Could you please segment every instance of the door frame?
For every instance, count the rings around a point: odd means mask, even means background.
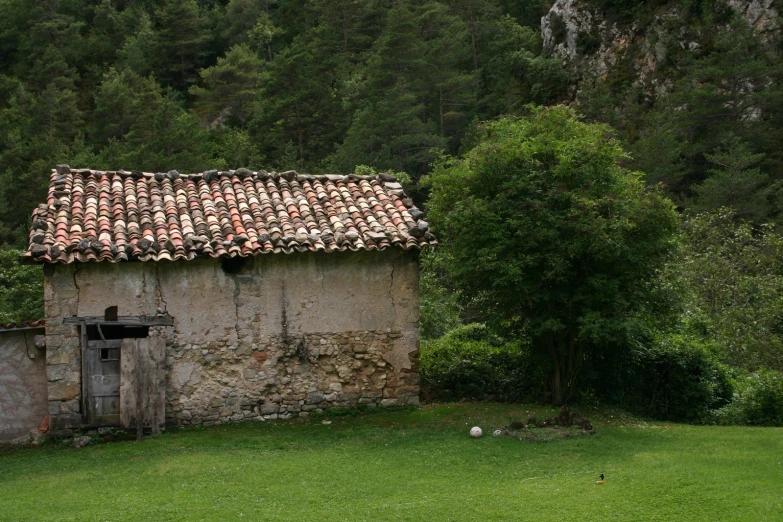
[[[115,320],[108,320],[103,316],[68,317],[63,320],[63,324],[79,326],[80,348],[81,388],[80,407],[83,426],[88,427],[92,426],[88,405],[89,395],[89,371],[87,363],[86,350],[90,349],[87,330],[87,326],[129,326],[133,327],[148,326],[174,326],[173,318],[167,314],[160,314],[155,316],[120,316]],[[96,423],[95,427],[108,425]]]

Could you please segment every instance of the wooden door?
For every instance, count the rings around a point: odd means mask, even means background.
[[[165,420],[165,339],[155,337],[151,338],[123,339],[120,354],[120,423],[123,427],[137,430],[137,434],[140,439],[144,429],[148,429],[154,434],[159,433],[164,426]]]
[[[121,340],[107,340],[105,341],[89,341],[85,353],[86,363],[87,407],[88,419],[91,424],[118,425],[120,420],[120,362]]]

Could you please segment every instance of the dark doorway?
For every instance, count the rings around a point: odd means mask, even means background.
[[[91,324],[86,326],[86,333],[87,345],[84,351],[85,361],[84,365],[87,397],[86,402],[87,423],[97,425],[120,425],[121,352],[122,340],[126,338],[148,338],[149,326],[132,326]]]

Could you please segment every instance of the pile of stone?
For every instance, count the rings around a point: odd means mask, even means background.
[[[595,430],[590,420],[586,418],[579,412],[571,412],[568,406],[564,405],[560,410],[557,416],[548,418],[543,421],[539,421],[534,417],[529,418],[527,423],[529,427],[546,428],[579,426],[582,430],[593,433],[584,433],[586,434],[594,434]]]
[[[572,412],[567,405],[561,408],[557,416],[539,420],[531,416],[526,423],[516,421],[511,423],[496,434],[522,440],[541,441],[548,441],[579,436],[595,435],[595,430],[590,420],[586,418],[579,412]]]

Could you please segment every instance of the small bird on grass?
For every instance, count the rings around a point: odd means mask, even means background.
[[[605,481],[605,477],[603,473],[601,475],[600,473],[600,478],[596,483],[600,485],[603,485]]]

